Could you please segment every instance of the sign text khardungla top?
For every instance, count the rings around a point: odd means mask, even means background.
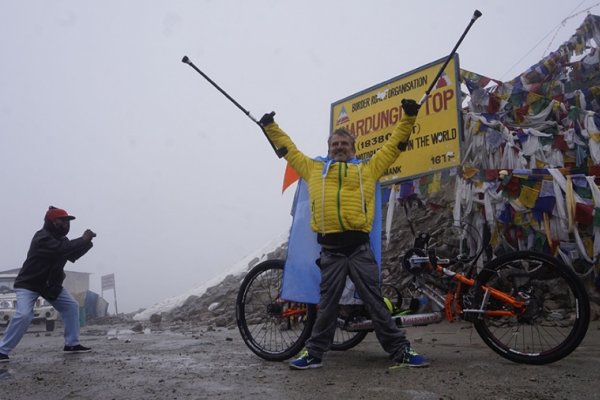
[[[381,182],[387,184],[411,178],[460,165],[460,135],[462,127],[460,123],[460,87],[458,55],[454,55],[420,111],[407,149],[387,171]],[[420,99],[446,59],[437,61],[364,90],[332,104],[331,109],[331,132],[343,126],[356,136],[356,154],[359,159],[369,159],[387,140],[402,116],[401,100],[405,98]]]

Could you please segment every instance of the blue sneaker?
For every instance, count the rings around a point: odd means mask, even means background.
[[[322,360],[319,358],[313,357],[308,354],[306,350],[301,353],[299,358],[293,361],[289,364],[290,368],[295,369],[301,370],[314,368],[318,368],[322,367]]]
[[[397,363],[395,366],[390,367],[390,369],[403,368],[409,367],[410,368],[421,368],[428,367],[430,364],[425,357],[421,356],[417,352],[410,348],[408,348],[404,353],[402,361]]]

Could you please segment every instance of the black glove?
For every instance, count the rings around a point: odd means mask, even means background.
[[[264,127],[265,127],[273,123],[274,123],[274,117],[275,113],[273,110],[273,112],[265,114],[263,116],[259,121],[260,125]]]
[[[83,233],[82,238],[87,241],[91,241],[93,238],[97,236],[96,233],[95,233],[89,229],[85,229],[87,230]]]
[[[421,106],[414,100],[410,99],[402,99],[401,104],[404,111],[408,116],[416,116],[418,113]]]

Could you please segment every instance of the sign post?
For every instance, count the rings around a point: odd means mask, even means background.
[[[460,141],[462,135],[459,64],[458,55],[454,54],[421,108],[406,150],[386,172],[381,179],[382,184],[388,184],[432,173],[436,171],[460,165]],[[354,134],[356,141],[356,157],[360,159],[370,159],[389,137],[402,116],[401,99],[406,98],[418,101],[432,83],[445,59],[444,58],[335,102],[331,107],[331,132],[338,128],[345,128]]]
[[[115,314],[118,315],[117,298],[116,293],[116,289],[114,273],[113,274],[109,274],[107,275],[101,276],[101,294],[104,299],[104,290],[113,289],[114,298],[115,310]]]

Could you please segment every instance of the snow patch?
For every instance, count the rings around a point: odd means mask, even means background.
[[[247,271],[249,263],[258,257],[260,262],[264,261],[267,254],[272,252],[288,241],[289,231],[286,231],[276,238],[272,240],[263,247],[252,254],[244,258],[222,274],[206,281],[198,286],[185,292],[180,295],[165,299],[142,311],[132,318],[139,321],[144,320],[149,320],[150,316],[154,314],[160,314],[164,312],[168,312],[181,305],[192,295],[200,297],[205,293],[207,289],[219,284],[229,275],[236,275],[241,274]]]

